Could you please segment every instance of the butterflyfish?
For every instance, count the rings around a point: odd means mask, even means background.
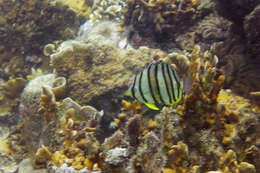
[[[183,86],[183,81],[181,81],[176,71],[173,67],[166,63],[158,62],[146,65],[144,69],[135,76],[129,88],[125,93],[125,95],[129,96],[135,99],[144,104],[149,108],[155,110],[159,110],[161,106],[171,106],[180,102],[182,98]]]

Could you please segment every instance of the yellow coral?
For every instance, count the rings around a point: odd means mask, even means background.
[[[79,16],[84,16],[87,20],[89,16],[89,15],[92,11],[92,8],[88,5],[92,5],[86,3],[90,1],[82,0],[57,0],[52,2],[52,5],[56,5],[56,1],[57,2],[61,3],[67,6],[72,10],[76,12]]]
[[[230,108],[230,110],[237,110],[237,111],[248,106],[249,106],[249,101],[244,98],[239,96],[233,95],[235,94],[230,91],[232,90],[224,90],[220,91],[218,95],[217,100],[218,103],[222,103],[226,105],[224,106]]]
[[[93,168],[93,164],[94,164],[90,159],[86,158],[84,161],[84,165],[90,170]]]
[[[184,143],[181,141],[180,141],[176,144],[178,145],[173,145],[168,152],[169,157],[171,157],[173,161],[173,163],[175,166],[180,164],[183,159],[187,158],[188,154],[188,146]]]
[[[226,145],[226,144],[230,144],[232,142],[232,138],[236,136],[236,132],[235,125],[233,124],[224,124],[225,129],[224,132],[226,135],[222,140],[222,143]]]
[[[228,150],[225,154],[224,153],[220,159],[219,164],[220,168],[222,168],[222,170],[230,170],[237,169],[238,165],[236,158],[236,153],[232,150]]]
[[[31,80],[39,76],[44,75],[43,71],[41,69],[37,69],[31,68],[31,74],[30,74],[26,76],[27,80]]]
[[[2,84],[2,86],[5,90],[6,91],[6,95],[7,95],[13,98],[13,97],[17,97],[22,91],[27,81],[28,80],[23,79],[25,78],[18,77],[18,78],[11,79],[6,82]]]
[[[39,112],[43,113],[46,120],[49,121],[55,117],[56,111],[55,113],[56,107],[56,99],[51,89],[49,88],[51,87],[44,86],[42,87],[43,91],[42,94],[40,98],[40,107]]]
[[[148,123],[148,127],[149,129],[153,129],[158,127],[158,123],[155,121],[151,119],[150,119]]]
[[[172,169],[168,168],[165,168],[163,172],[164,173],[176,173],[176,171]]]
[[[52,157],[52,153],[50,151],[48,147],[44,146],[40,148],[39,148],[36,153],[35,158],[35,162],[38,164],[47,163],[47,161],[50,161]]]
[[[118,116],[119,119],[121,120],[125,120],[127,116],[127,114],[125,113],[120,113]]]
[[[123,100],[122,103],[123,107],[122,105],[122,109],[125,111],[128,111],[134,114],[136,114],[140,113],[142,108],[140,103],[137,101],[136,100],[132,102],[132,103],[125,100]]]
[[[63,165],[66,159],[68,159],[64,154],[64,152],[62,151],[56,151],[52,156],[51,161],[53,164],[59,167]]]
[[[255,173],[256,171],[256,170],[255,166],[249,163],[245,162],[241,162],[239,165],[239,173]]]
[[[196,5],[201,1],[199,0],[191,0],[192,4],[192,5]]]
[[[85,160],[84,153],[80,153],[76,155],[73,159],[72,166],[77,170],[83,169],[84,167],[84,162]]]
[[[13,153],[13,152],[10,147],[7,140],[0,139],[0,153],[8,155]]]
[[[117,126],[120,122],[120,119],[115,118],[114,121],[114,122]]]
[[[53,53],[55,52],[55,45],[53,44],[48,44],[44,46],[43,52],[45,56],[49,56]]]

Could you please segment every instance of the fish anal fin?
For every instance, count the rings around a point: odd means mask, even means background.
[[[144,103],[147,107],[153,110],[159,110],[159,109],[155,104],[151,103]]]

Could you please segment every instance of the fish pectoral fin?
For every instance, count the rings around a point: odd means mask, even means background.
[[[131,94],[129,90],[127,90],[124,94],[127,96],[131,96]]]
[[[151,103],[143,103],[149,108],[155,110],[159,110],[159,109],[155,104]]]

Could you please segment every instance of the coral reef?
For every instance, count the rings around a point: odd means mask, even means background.
[[[44,130],[46,125],[45,120],[52,118],[49,114],[46,114],[45,119],[41,114],[41,107],[43,106],[48,107],[48,111],[52,113],[55,102],[56,102],[54,94],[57,88],[63,88],[64,83],[57,82],[62,78],[56,78],[54,74],[48,74],[46,75],[42,75],[35,78],[30,81],[24,89],[21,98],[22,99],[19,108],[20,123],[22,124],[22,130],[23,136],[26,142],[27,147],[29,148],[31,152],[35,152],[41,144],[39,138],[42,134]],[[54,89],[54,91],[51,90]]]
[[[105,20],[115,21],[120,23],[123,21],[124,17],[124,12],[126,9],[126,0],[97,0],[99,1],[94,1],[93,6],[93,10],[89,17],[91,22],[94,23]]]
[[[223,57],[227,57],[228,58],[233,57],[237,57],[236,59],[232,58],[233,63],[228,62],[225,69],[228,73],[232,72],[228,87],[232,85],[232,89],[239,94],[256,100],[256,103],[260,98],[253,96],[253,98],[250,96],[250,92],[255,92],[259,91],[259,82],[258,77],[260,73],[258,59],[259,61],[259,35],[257,31],[259,27],[258,25],[259,17],[259,7],[260,1],[249,1],[251,0],[243,1],[233,1],[232,3],[226,4],[225,1],[219,0],[217,2],[218,6],[218,10],[219,14],[232,21],[233,25],[232,30],[237,36],[231,40],[235,40],[234,41],[222,46],[217,46],[223,48],[219,49]],[[237,41],[242,42],[243,46],[239,45],[235,46]],[[231,56],[225,51],[230,50]],[[220,50],[225,50],[224,53]],[[230,11],[232,8],[232,14]],[[231,71],[226,69],[232,69]],[[232,54],[232,49],[234,50]]]
[[[251,30],[246,30],[250,24],[250,19],[252,23],[256,23],[257,17],[257,12],[253,10],[252,14],[250,13],[246,19],[245,17],[244,26],[246,35],[248,40],[246,45],[244,40],[242,40],[244,36],[239,35],[236,31],[236,26],[230,21],[220,16],[216,13],[211,14],[207,16],[185,33],[180,35],[176,38],[176,42],[179,47],[184,50],[192,51],[195,44],[199,44],[203,51],[210,49],[212,53],[216,54],[219,60],[217,67],[222,70],[225,77],[225,88],[231,88],[239,94],[249,98],[251,92],[257,92],[259,89],[258,80],[255,79],[259,77],[259,64],[257,61],[258,57],[257,48],[257,41],[250,42],[250,36]],[[252,30],[252,34],[257,33]],[[258,100],[259,98],[255,97],[254,99]],[[253,38],[258,38],[257,36]]]
[[[235,0],[228,4],[226,4],[226,1],[222,0],[217,0],[217,8],[220,14],[229,19],[233,21],[236,24],[241,26],[238,27],[241,27],[242,26],[243,18],[253,10],[260,2],[259,0],[244,0],[246,1]],[[233,10],[230,10],[231,9]]]
[[[23,78],[14,78],[16,79],[12,79],[8,81],[7,82],[2,84],[2,86],[6,92],[5,94],[9,97],[13,98],[18,96],[22,91],[27,81]]]
[[[199,26],[197,30],[196,29],[198,35],[203,39],[213,42],[225,40],[230,38],[231,36],[231,22],[215,14],[210,14],[204,18],[202,22],[199,23]]]
[[[73,170],[80,170],[87,167],[87,170],[98,170],[97,163],[93,163],[96,157],[100,147],[99,143],[95,137],[94,134],[100,123],[101,118],[103,114],[102,112],[98,112],[95,108],[88,106],[81,106],[69,98],[64,99],[60,104],[55,102],[55,95],[48,96],[43,93],[41,97],[41,102],[48,104],[42,104],[41,109],[45,116],[48,117],[50,123],[53,119],[57,119],[52,130],[51,136],[56,136],[56,138],[50,139],[47,144],[50,148],[44,146],[38,149],[35,157],[35,163],[37,167],[46,167],[47,162],[48,162],[57,167],[61,167],[60,169],[66,165],[68,165]],[[53,109],[49,109],[49,102],[42,98],[48,98],[53,100]],[[64,147],[58,149],[54,144],[58,143]],[[56,169],[54,166],[52,169]],[[51,93],[51,90],[48,91]]]
[[[142,37],[147,38],[151,41],[155,41],[159,42],[168,41],[175,38],[179,34],[184,32],[188,28],[195,23],[196,19],[200,18],[200,17],[205,15],[205,5],[211,2],[204,2],[189,0],[176,1],[170,0],[171,1],[163,0],[148,1],[142,0],[137,0],[131,1],[129,0],[125,17],[124,24],[128,26],[129,25],[135,29],[136,35],[134,35],[132,39],[136,39],[139,35]]]
[[[250,52],[254,53],[253,56],[257,56],[254,58],[258,57],[259,60],[259,50],[256,49],[258,49],[260,44],[260,40],[259,37],[260,37],[259,33],[260,25],[258,21],[260,20],[260,5],[259,5],[255,7],[255,8],[251,13],[246,16],[245,17],[244,22],[243,20],[243,25],[245,33],[248,43],[250,51]]]
[[[106,21],[94,26],[86,26],[87,23],[83,25],[76,40],[69,40],[62,43],[55,53],[51,54],[51,63],[53,68],[55,68],[57,74],[66,78],[68,82],[68,96],[75,100],[80,104],[88,104],[92,105],[98,109],[103,109],[106,113],[119,111],[120,107],[120,103],[118,99],[118,95],[122,94],[128,86],[133,75],[148,62],[163,55],[160,50],[150,49],[143,47],[137,50],[131,48],[127,49],[122,49],[121,44],[125,37],[123,33],[121,33],[122,28],[118,24]]]
[[[93,0],[62,0],[56,0],[51,2],[52,5],[62,4],[69,7],[69,9],[70,9],[75,12],[76,16],[80,18],[88,19],[93,9],[92,8],[94,2],[93,1]]]
[[[119,1],[65,0],[30,2],[2,0],[0,16],[0,38],[3,43],[0,48],[0,172],[63,173],[67,172],[78,173],[196,173],[257,173],[260,169],[260,151],[259,58],[258,22],[259,18],[259,1],[233,1],[221,9],[224,1],[194,0],[167,1],[163,0],[139,0]],[[123,96],[133,77],[146,64],[155,61],[162,61],[174,67],[185,84],[183,98],[178,105],[164,107],[158,111],[148,110],[135,100]],[[234,14],[226,10],[231,5],[234,10]],[[79,27],[83,19],[89,19]],[[216,12],[215,2],[220,6]],[[143,47],[144,44],[155,48]]]
[[[259,68],[260,66],[259,62],[260,58],[259,53],[260,41],[259,37],[260,37],[259,33],[260,25],[259,27],[260,13],[260,5],[259,5],[255,7],[255,8],[251,13],[246,16],[243,22],[243,26],[245,34],[247,45],[247,50],[246,50],[248,55],[246,59],[245,60],[246,62],[244,66],[239,70],[239,74],[237,77],[237,79],[234,84],[234,89],[239,93],[248,97],[249,95],[248,93],[254,92],[258,92],[260,90],[259,85],[259,77],[260,72]],[[254,98],[258,103],[259,101],[259,96],[253,95],[250,96]],[[244,87],[244,90],[239,89]]]
[[[21,2],[19,1],[11,1],[5,0],[1,2],[1,16],[0,20],[1,26],[1,42],[4,47],[9,50],[11,47],[11,51],[19,51],[19,53],[23,53],[27,54],[29,50],[31,53],[36,52],[34,53],[40,52],[41,46],[52,40],[59,38],[66,38],[65,30],[71,30],[76,29],[74,25],[76,20],[78,20],[73,12],[63,7],[58,5],[54,6],[50,5],[47,0],[39,1],[40,2],[32,1]]]
[[[1,11],[0,14],[0,55],[0,77],[4,83],[6,92],[3,92],[9,96],[4,97],[5,102],[1,103],[1,109],[4,112],[8,112],[11,114],[18,114],[18,99],[25,83],[25,77],[31,73],[31,66],[37,69],[41,68],[43,72],[48,70],[49,59],[42,55],[42,47],[47,43],[59,39],[65,39],[73,37],[77,31],[82,17],[77,16],[74,12],[66,7],[66,6],[59,3],[55,4],[51,3],[47,0],[43,0],[38,2],[34,1],[9,1],[3,0],[0,4]],[[18,119],[17,116],[12,119]],[[0,94],[2,98],[2,91]],[[11,95],[12,99],[9,98]]]

